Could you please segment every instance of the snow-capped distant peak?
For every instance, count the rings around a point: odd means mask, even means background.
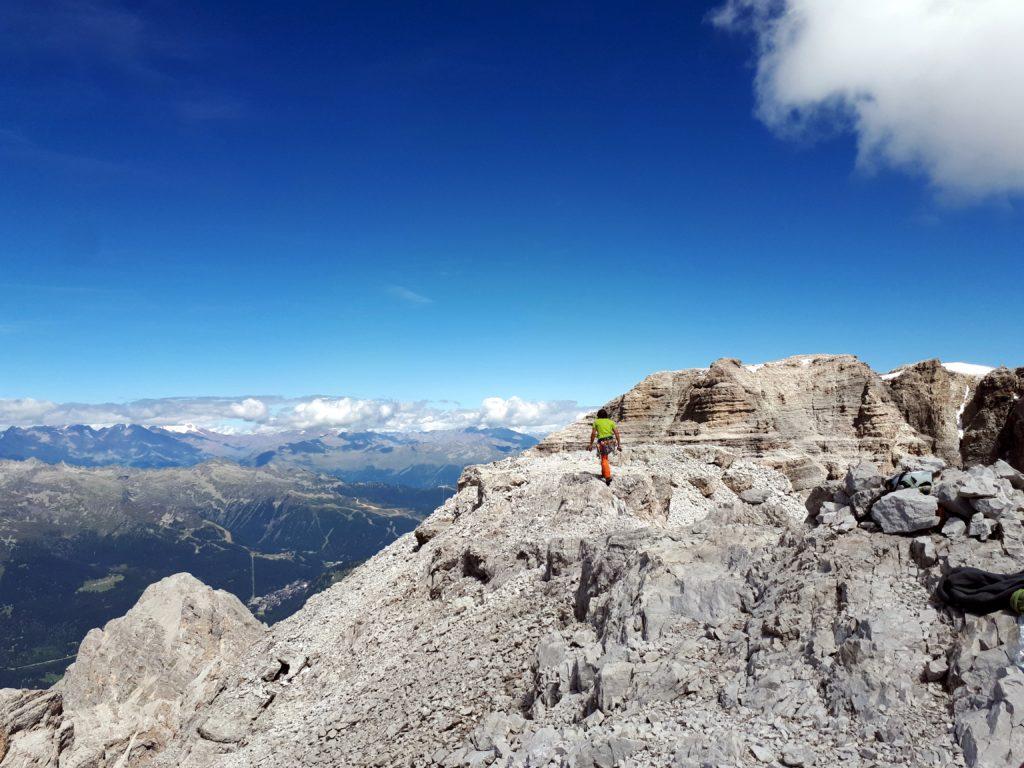
[[[185,423],[187,424],[175,425],[162,425],[160,428],[166,431],[182,434],[193,433],[199,433],[203,431],[201,428],[191,423]]]
[[[995,369],[992,367],[962,362],[951,362],[949,363],[943,362],[942,365],[947,371],[972,376],[983,377]]]

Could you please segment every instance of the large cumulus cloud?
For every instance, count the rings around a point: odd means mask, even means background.
[[[1024,2],[1016,0],[729,0],[712,16],[720,27],[753,31],[759,45],[756,84],[759,117],[767,124],[784,135],[802,134],[825,123],[856,132],[861,166],[869,168],[884,165],[925,175],[939,191],[964,199],[1024,193]]]

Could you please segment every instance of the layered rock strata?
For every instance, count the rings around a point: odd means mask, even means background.
[[[960,442],[964,429],[964,414],[976,391],[981,377],[948,370],[937,358],[904,367],[882,378],[887,381],[895,404],[910,426],[920,434],[932,439],[931,451],[954,467],[961,464]]]
[[[787,474],[796,490],[808,490],[824,480],[840,478],[850,462],[866,459],[889,471],[901,456],[935,454],[952,466],[990,462],[1001,457],[1020,467],[1024,461],[1024,406],[1019,401],[1024,388],[1024,370],[997,369],[985,376],[964,373],[937,360],[923,361],[880,376],[852,355],[804,355],[759,365],[745,365],[734,359],[720,359],[707,368],[655,373],[604,406],[618,423],[625,441],[677,445],[711,444],[724,446],[738,455],[757,458]],[[540,454],[575,449],[587,443],[591,415],[547,437],[534,450]]]
[[[629,392],[606,405],[627,443],[655,442],[670,445],[719,444],[738,454],[756,457],[786,473],[798,488],[810,488],[828,478],[840,476],[851,460],[863,457],[890,468],[901,454],[931,452],[931,442],[907,423],[887,385],[868,366],[850,355],[798,356],[762,365],[746,366],[733,359],[717,360],[710,368],[658,373],[648,377]],[[546,438],[535,450],[542,453],[574,449],[586,444],[590,421],[584,419]]]
[[[1024,468],[1024,367],[1013,370],[1002,368],[993,371],[980,381],[974,396],[963,414],[963,436],[961,451],[965,463],[986,463],[999,458],[1005,459],[1018,468]]]

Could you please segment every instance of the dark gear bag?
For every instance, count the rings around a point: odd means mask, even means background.
[[[930,471],[925,470],[923,471],[905,471],[891,477],[886,481],[886,485],[890,491],[895,491],[905,489],[915,488],[926,494],[930,494],[932,488],[933,476]]]
[[[970,567],[961,567],[954,569],[942,579],[935,591],[936,598],[949,605],[970,613],[985,614],[1001,610],[1008,610],[1012,608],[1011,599],[1013,593],[1024,588],[1024,571],[1012,574],[997,574]]]

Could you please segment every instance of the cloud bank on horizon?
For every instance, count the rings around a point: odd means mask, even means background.
[[[0,399],[0,427],[59,426],[82,424],[101,426],[123,423],[175,428],[185,425],[229,433],[298,430],[397,431],[409,432],[472,427],[504,427],[531,434],[544,434],[572,422],[589,410],[574,401],[531,401],[516,397],[488,397],[475,409],[423,401],[405,402],[395,400],[318,396],[291,398],[253,396],[238,398],[207,397],[146,399],[117,404],[58,403],[30,398]]]
[[[869,170],[885,166],[925,176],[938,191],[953,198],[972,199],[1024,193],[1024,45],[1024,3],[1016,0],[728,0],[711,17],[719,27],[753,32],[757,40],[758,61],[755,85],[760,119],[782,136],[806,136],[823,127],[854,131],[858,140],[858,166]]]

